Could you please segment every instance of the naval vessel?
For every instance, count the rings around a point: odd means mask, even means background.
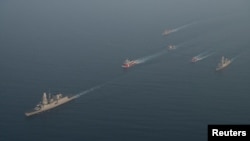
[[[177,49],[176,48],[176,46],[174,45],[169,45],[167,48],[169,51]]]
[[[201,60],[201,58],[196,56],[192,58],[191,61],[193,63],[194,63]]]
[[[48,98],[46,93],[43,93],[42,100],[42,101],[37,104],[35,108],[30,111],[26,112],[25,114],[26,116],[30,116],[41,113],[42,112],[46,111],[61,105],[70,101],[78,97],[76,96],[64,96],[61,94],[60,93],[52,96],[49,95]]]
[[[219,63],[216,69],[216,71],[222,70],[223,69],[228,66],[231,62],[231,60],[227,58],[226,59],[223,55],[220,63]]]
[[[163,30],[165,31],[161,34],[164,36],[166,36],[175,31],[170,29],[169,29],[165,29],[167,30]]]
[[[139,63],[135,60],[131,60],[131,61],[127,59],[126,59],[122,65],[122,68],[129,68],[137,64]]]

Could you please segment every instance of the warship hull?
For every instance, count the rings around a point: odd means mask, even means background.
[[[78,97],[76,96],[71,96],[73,97],[65,96],[58,99],[55,99],[51,100],[48,104],[43,104],[41,103],[36,106],[33,110],[26,112],[25,113],[26,116],[30,116],[38,114],[49,110],[59,106],[66,103],[71,101],[75,99],[76,98]]]
[[[216,71],[219,71],[227,67],[231,62],[230,62],[226,64],[225,64],[222,66],[216,68]]]

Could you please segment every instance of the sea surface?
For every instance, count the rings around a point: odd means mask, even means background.
[[[117,1],[113,0],[97,1],[80,1],[76,0],[70,1],[61,0],[47,1],[34,1],[30,0],[18,1],[2,0],[0,4],[0,141],[70,141],[179,141],[187,140],[194,141],[207,141],[207,124],[250,124],[250,67],[249,63],[250,59],[250,27],[250,2],[243,0],[224,0],[218,1],[192,0],[188,1],[174,0],[163,1],[139,0]],[[24,113],[33,108],[41,99],[43,92],[55,94],[60,93],[67,95],[84,94],[73,101],[57,108],[32,117],[25,117]],[[214,71],[222,56],[234,60],[229,66],[221,71]],[[125,59],[143,60],[141,63],[125,70],[120,67]],[[190,63],[192,57],[206,54],[211,55],[195,63]],[[166,36],[162,36],[164,29],[175,29],[175,31]],[[176,50],[167,50],[167,45],[177,45]]]

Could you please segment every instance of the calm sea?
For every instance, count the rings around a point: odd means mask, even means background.
[[[188,1],[172,0],[166,1],[134,0],[119,2],[114,0],[98,1],[28,1],[12,1],[2,0],[0,4],[0,120],[0,141],[67,141],[71,140],[94,141],[179,141],[187,140],[198,141],[207,141],[207,124],[250,124],[249,102],[250,98],[250,67],[249,63],[250,55],[250,45],[249,38],[250,28],[249,3],[245,1],[226,0],[218,1],[214,0],[208,1],[192,0]],[[100,86],[75,100],[50,111],[28,118],[23,113],[31,109],[40,101],[43,92],[70,94],[78,94],[87,91],[96,86]],[[232,64],[219,73],[214,71],[222,56],[235,59]],[[126,58],[131,59],[144,58],[146,61],[127,70],[120,68]],[[194,56],[205,54],[212,55],[194,64],[189,60]],[[176,29],[176,31],[164,37],[160,34],[166,29]],[[177,46],[177,50],[167,51],[167,46],[172,44]]]

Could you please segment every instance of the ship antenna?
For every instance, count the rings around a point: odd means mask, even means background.
[[[50,87],[49,90],[49,99],[51,99]]]

